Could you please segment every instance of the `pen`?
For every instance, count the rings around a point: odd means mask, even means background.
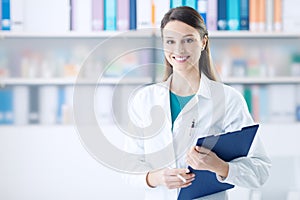
[[[183,181],[185,184],[187,182],[185,178],[184,178],[179,174],[177,174],[177,177]]]
[[[179,174],[175,175],[185,183],[187,182],[187,180]],[[168,169],[173,169],[170,167],[168,167]]]
[[[191,126],[191,128],[194,128],[195,126],[195,119],[193,119]]]

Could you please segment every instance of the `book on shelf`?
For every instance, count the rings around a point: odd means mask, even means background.
[[[15,32],[19,32],[24,31],[24,1],[14,0],[10,0],[10,6],[11,22],[11,26],[10,30]]]
[[[197,10],[198,9],[197,4],[199,5],[199,2],[203,1],[201,0],[184,0],[183,3],[184,6],[188,6],[193,8]],[[207,4],[207,0],[205,0],[206,2]]]
[[[241,0],[240,3],[240,30],[249,30],[249,0]]]
[[[0,0],[1,5],[2,11],[1,24],[2,30],[8,31],[11,30],[11,22],[10,5],[10,0],[2,0],[2,4]]]
[[[249,27],[250,31],[257,31],[258,29],[258,16],[257,12],[258,2],[260,0],[249,0]]]
[[[266,31],[270,32],[274,30],[273,28],[274,20],[274,0],[265,0],[266,2]]]
[[[253,109],[252,111],[253,108],[252,107],[252,92],[250,87],[248,86],[247,85],[244,89],[244,90],[243,94],[248,107],[249,112],[252,113]]]
[[[154,6],[154,26],[158,28],[159,28],[161,24],[160,24],[162,19],[163,19],[164,14],[167,13],[170,8],[170,1],[168,0],[153,0]]]
[[[266,0],[258,0],[258,3],[255,5],[257,5],[256,10],[257,12],[256,13],[258,17],[257,22],[258,20],[258,31],[263,32],[261,31],[265,31],[266,21]]]
[[[23,86],[19,85],[21,86],[14,86],[13,89],[13,93],[14,99],[13,97],[14,117],[14,124],[17,125],[25,125],[29,123],[29,100],[30,100],[29,93],[29,87],[27,86]]]
[[[217,16],[217,20],[218,30],[227,30],[228,23],[227,20],[227,0],[218,0],[218,5],[217,10],[218,12]]]
[[[282,15],[283,23],[283,27],[284,31],[291,32],[295,32],[299,33],[300,31],[300,13],[298,9],[295,9],[295,5],[299,2],[295,0],[288,0],[290,1],[284,0],[286,1],[282,1],[282,6],[283,10]]]
[[[92,0],[70,0],[71,4],[72,16],[71,15],[72,20],[71,29],[72,31],[83,32],[90,32],[92,29]]]
[[[65,32],[69,31],[70,21],[69,13],[70,9],[69,4],[69,0],[59,0],[45,1],[27,0],[24,3],[24,22],[23,27],[25,32],[49,33]]]
[[[58,102],[58,87],[54,86],[40,86],[39,89],[39,94],[38,99],[39,103],[39,124],[46,125],[51,125],[56,124],[57,119],[56,121]]]
[[[129,9],[130,4],[129,0],[118,0],[117,3],[117,30],[122,30],[120,31],[129,30],[130,22],[130,7]]]
[[[260,120],[260,100],[259,102],[260,98],[259,93],[260,89],[258,85],[252,85],[251,88],[251,92],[252,90],[251,95],[252,95],[251,97],[252,111],[252,115],[255,122],[259,122]]]
[[[170,0],[170,8],[175,8],[183,5],[183,0]]]
[[[4,89],[0,89],[0,124],[12,124],[13,122],[13,95],[12,91],[8,88],[2,88]]]
[[[0,0],[0,30],[2,30],[2,0]]]
[[[258,94],[259,102],[259,117],[260,121],[264,122],[268,122],[269,118],[269,111],[268,107],[269,101],[268,89],[267,86],[263,85],[262,84],[259,88],[259,96]]]
[[[205,23],[207,23],[207,17],[208,7],[208,3],[207,1],[209,0],[198,0],[197,4],[198,3],[196,10],[198,10],[199,13],[202,17]]]
[[[117,30],[117,21],[116,23],[117,17],[117,0],[104,0],[104,30],[114,31]]]
[[[130,6],[129,5],[130,9],[130,24],[129,26],[130,30],[135,30],[137,27],[137,22],[136,24],[137,18],[137,11],[136,0],[129,0]]]
[[[103,4],[104,4],[103,0],[92,0],[92,30],[95,31],[101,31],[105,28],[102,27],[104,26],[103,21],[104,11]]]
[[[39,88],[35,86],[29,88],[29,112],[28,114],[29,124],[38,124],[39,122],[39,117],[40,119],[39,112]]]
[[[62,86],[58,88],[57,110],[56,108],[57,112],[56,120],[58,124],[69,124],[73,123],[73,106],[72,108],[73,102],[73,93],[74,91],[72,86]]]
[[[281,122],[279,123],[286,122],[291,122],[295,121],[296,111],[296,85],[289,84],[281,85],[277,84],[273,84],[269,86],[268,85],[269,103],[269,112],[270,116],[269,118],[270,122],[275,122],[273,123]]]
[[[274,31],[279,32],[277,31],[282,31],[282,25],[283,27],[282,22],[283,24],[282,16],[283,18],[282,14],[283,10],[282,5],[282,1],[284,0],[274,0],[274,6],[273,4],[274,10],[274,24],[273,28],[274,26]],[[288,31],[287,29],[286,31]]]
[[[21,32],[24,31],[24,0],[10,0],[11,18],[11,31],[17,32]]]
[[[97,120],[100,125],[112,123],[113,122],[113,118],[112,103],[114,92],[114,87],[112,86],[107,86],[99,85],[96,90],[95,98],[94,100],[94,104],[95,112]]]
[[[137,29],[152,28],[152,9],[151,11],[152,4],[152,0],[138,0],[136,1],[137,9]]]
[[[207,29],[210,31],[216,31],[217,29],[217,0],[208,0],[207,2],[207,6],[206,21]]]
[[[300,84],[296,85],[296,119],[299,123],[300,121]]]
[[[228,30],[240,30],[240,0],[227,0],[226,3],[227,8],[226,11],[227,12],[226,14],[228,26]]]

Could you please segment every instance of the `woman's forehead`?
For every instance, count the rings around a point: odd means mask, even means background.
[[[200,37],[199,32],[193,27],[187,24],[180,21],[175,20],[167,23],[163,30],[163,36],[166,37],[177,37],[175,38],[181,37],[185,37],[189,36]]]

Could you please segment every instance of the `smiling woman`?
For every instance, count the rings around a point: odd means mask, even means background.
[[[201,70],[208,78],[212,80],[216,80],[216,77],[214,69],[212,66],[212,62],[210,52],[208,33],[207,29],[202,18],[197,11],[189,7],[180,7],[180,9],[172,9],[167,12],[161,22],[161,34],[163,39],[163,43],[165,52],[173,52],[177,48],[177,51],[188,51],[193,53],[195,59],[198,59],[194,62],[189,61],[194,65],[199,67],[199,74]],[[165,57],[166,68],[164,79],[165,81],[173,71],[172,63],[168,60],[168,56]],[[180,38],[182,36],[182,40],[175,40]],[[177,41],[177,46],[175,44]],[[191,50],[195,50],[194,52]]]
[[[199,68],[196,66],[199,66],[199,57],[200,59],[202,49],[206,46],[206,36],[201,40],[200,34],[194,29],[190,26],[182,22],[178,21],[173,21],[168,23],[165,27],[163,31],[163,37],[164,53],[168,63],[172,66],[173,71],[180,73],[180,71],[191,72],[197,72],[199,75]]]
[[[206,170],[214,173],[217,181],[250,188],[261,186],[267,179],[269,175],[270,161],[258,136],[254,140],[251,148],[247,156],[238,158],[228,162],[221,159],[212,151],[203,147],[195,146],[197,138],[220,133],[232,132],[254,124],[243,96],[233,88],[216,81],[214,69],[211,63],[208,33],[202,18],[196,10],[185,6],[172,9],[166,13],[161,22],[161,30],[165,60],[165,78],[163,82],[147,86],[136,92],[129,106],[129,116],[135,127],[136,135],[145,135],[149,130],[155,132],[155,136],[150,138],[128,139],[125,148],[137,155],[134,159],[125,162],[134,164],[131,173],[143,172],[142,174],[127,176],[128,182],[144,188],[146,199],[167,200],[177,199],[180,189],[190,186],[195,178],[195,174],[187,172],[187,165],[197,170]],[[227,199],[226,190],[198,199],[209,199],[222,200]],[[158,129],[151,129],[152,122],[163,117],[167,117]],[[163,112],[152,116],[152,108],[158,108]]]

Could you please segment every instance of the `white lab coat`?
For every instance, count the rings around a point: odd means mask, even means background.
[[[218,82],[213,81],[209,79],[202,72],[199,89],[195,96],[188,103],[179,114],[174,123],[173,132],[171,128],[172,124],[171,120],[169,88],[172,75],[167,81],[147,86],[138,91],[132,100],[129,106],[129,115],[132,122],[136,125],[142,127],[146,127],[150,125],[152,121],[151,114],[151,107],[158,106],[162,108],[166,119],[162,127],[155,136],[144,139],[127,139],[125,146],[128,152],[140,155],[140,159],[131,160],[127,158],[125,162],[132,162],[132,170],[139,169],[140,174],[134,175],[126,175],[125,178],[130,184],[145,190],[145,199],[150,200],[173,200],[177,199],[179,189],[169,189],[164,186],[159,186],[155,188],[150,188],[146,182],[146,175],[149,170],[165,167],[182,168],[186,168],[185,158],[186,150],[196,144],[197,138],[215,134],[238,130],[245,126],[253,125],[254,123],[250,115],[245,101],[242,95],[233,88]],[[243,187],[254,188],[261,186],[267,179],[269,175],[270,161],[258,136],[256,136],[247,157],[242,157],[229,162],[229,173],[226,179],[222,180],[218,177],[220,181]],[[184,135],[191,135],[193,136],[189,144],[184,147],[180,147],[181,142],[176,141],[174,145],[174,138],[180,133]],[[216,199],[218,200],[227,199],[227,192],[220,192],[200,199]],[[166,146],[172,147],[173,151],[162,152]],[[195,121],[195,128],[191,128],[191,121]],[[184,148],[184,152],[178,152],[176,148],[180,149]],[[155,154],[154,158],[149,155]]]

